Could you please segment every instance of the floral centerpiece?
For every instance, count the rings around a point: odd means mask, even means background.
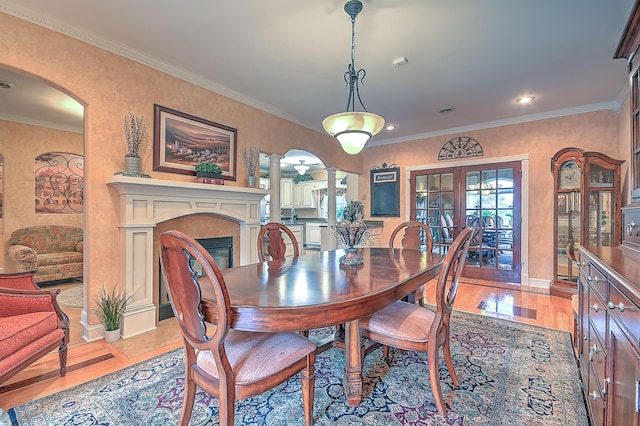
[[[338,240],[339,244],[345,246],[346,254],[339,259],[340,264],[347,265],[356,266],[364,263],[364,257],[358,252],[357,248],[365,245],[371,234],[371,225],[367,225],[364,221],[364,206],[362,202],[355,200],[351,200],[345,205],[343,213],[343,219],[338,224],[330,226],[334,231],[334,235]]]
[[[343,212],[343,219],[353,222],[360,219],[361,221],[364,217],[364,205],[361,201],[355,200],[351,200],[346,203]]]

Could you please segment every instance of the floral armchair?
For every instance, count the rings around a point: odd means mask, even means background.
[[[33,273],[0,274],[0,384],[4,382],[28,366],[54,349],[58,347],[58,353],[61,377],[65,375],[67,362],[67,347],[69,340],[69,319],[57,304],[56,297],[60,290],[40,290],[33,281]]]
[[[35,282],[40,282],[65,279],[78,278],[83,277],[83,229],[78,227],[54,225],[38,225],[15,230],[9,239],[8,250],[9,259],[14,262],[14,268],[15,272],[35,271]]]

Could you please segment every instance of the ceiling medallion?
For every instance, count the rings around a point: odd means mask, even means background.
[[[438,155],[438,160],[460,159],[461,158],[483,156],[483,150],[479,142],[472,138],[468,137],[456,137],[446,142],[442,147]]]

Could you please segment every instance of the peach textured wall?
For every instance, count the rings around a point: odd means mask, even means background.
[[[329,136],[303,127],[135,62],[7,14],[0,13],[0,26],[2,33],[0,40],[0,66],[12,68],[39,77],[69,94],[85,106],[86,222],[86,277],[89,301],[93,298],[102,285],[112,286],[118,280],[116,271],[120,269],[118,231],[118,195],[109,190],[105,183],[116,171],[123,170],[126,150],[122,127],[123,118],[130,112],[143,116],[152,128],[154,103],[233,127],[238,129],[238,147],[258,146],[262,152],[282,154],[293,148],[305,149],[317,155],[326,165],[349,171],[359,171],[360,157],[354,158],[343,153]],[[152,138],[150,133],[143,148],[142,172],[150,174],[154,178],[190,181],[192,177],[153,171],[151,142]],[[227,185],[245,186],[246,172],[241,158],[238,162],[237,182],[227,182]],[[96,324],[96,319],[90,314],[89,324]]]
[[[0,242],[3,255],[0,258],[3,263],[2,267],[10,265],[6,262],[6,245],[11,234],[14,230],[28,226],[44,224],[54,224],[84,227],[84,216],[80,214],[35,214],[34,207],[34,158],[45,152],[68,152],[83,155],[83,135],[75,133],[36,126],[0,120],[0,152],[4,157],[4,182],[2,238]]]
[[[375,164],[395,163],[402,167],[436,163],[437,154],[442,144],[455,135],[420,140],[393,145],[366,148],[362,155],[350,156],[343,153],[331,138],[132,61],[12,16],[0,13],[0,27],[3,33],[0,39],[0,66],[7,66],[39,77],[62,89],[85,105],[85,151],[87,186],[87,210],[86,215],[89,298],[104,284],[111,285],[116,280],[114,272],[119,270],[118,235],[118,198],[104,183],[117,171],[123,169],[126,148],[122,132],[122,119],[129,111],[143,116],[151,125],[155,103],[237,128],[239,146],[258,146],[262,152],[283,154],[293,148],[304,149],[315,154],[328,166],[362,174],[359,182],[360,192],[368,198],[368,172]],[[562,147],[577,146],[587,150],[601,151],[615,158],[619,157],[620,119],[614,111],[603,111],[464,133],[480,141],[484,149],[486,158],[525,154],[530,156],[531,178],[535,182],[530,189],[531,220],[529,245],[532,277],[550,280],[552,273],[552,178],[549,165],[551,156]],[[142,171],[156,178],[188,181],[191,177],[152,171],[151,134],[143,149]],[[403,201],[401,219],[384,221],[386,237],[397,222],[408,217]],[[228,185],[244,185],[246,174],[241,159],[238,163],[238,181]],[[407,195],[404,181],[401,190],[401,201]]]
[[[529,208],[529,277],[551,281],[553,273],[553,178],[550,167],[550,159],[560,149],[566,147],[578,147],[588,151],[599,151],[617,159],[619,155],[619,131],[620,121],[619,114],[611,110],[602,111],[568,116],[463,133],[419,140],[398,144],[369,147],[364,150],[363,171],[359,184],[361,196],[365,194],[365,210],[369,213],[369,176],[367,171],[376,166],[394,163],[401,167],[401,214],[399,219],[386,219],[381,241],[386,241],[395,226],[409,217],[410,212],[406,211],[404,201],[407,195],[406,173],[405,168],[429,164],[456,166],[456,160],[438,161],[437,156],[445,142],[456,136],[470,136],[480,143],[484,152],[484,159],[528,154],[530,166]]]

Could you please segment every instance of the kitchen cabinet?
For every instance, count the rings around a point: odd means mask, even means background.
[[[281,208],[290,208],[294,207],[293,204],[293,198],[292,194],[293,184],[293,180],[289,178],[282,178],[280,181],[280,196]]]
[[[382,247],[387,244],[382,245],[381,239],[382,227],[375,227],[371,228],[371,234],[369,246],[372,247]]]
[[[323,223],[317,222],[306,222],[305,226],[305,230],[306,236],[305,242],[307,246],[321,246],[321,224]]]
[[[306,254],[305,253],[303,245],[304,237],[304,224],[285,224],[291,230],[295,237],[297,241],[300,255]],[[294,254],[294,250],[291,241],[287,238],[285,238],[286,253]]]
[[[640,374],[640,279],[637,254],[632,251],[618,247],[586,246],[579,249],[579,305],[578,336],[582,339],[578,346],[578,352],[585,396],[593,425],[640,425],[638,401]]]
[[[314,191],[318,186],[318,183],[314,181],[305,181],[297,184],[293,184],[292,191],[292,199],[293,207],[298,208],[316,208],[316,199]]]

